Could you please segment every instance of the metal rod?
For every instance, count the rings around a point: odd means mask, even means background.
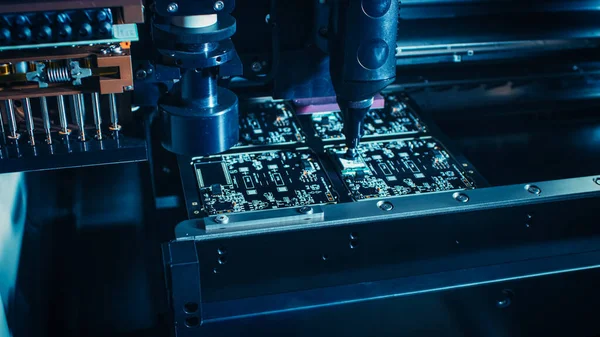
[[[47,144],[52,144],[51,126],[50,121],[49,113],[48,109],[48,105],[46,97],[40,97],[40,103],[43,122],[44,129],[46,137],[46,140]]]
[[[5,104],[5,108],[7,116],[7,119],[9,131],[9,138],[15,140],[17,140],[20,136],[17,132],[17,127],[15,113],[14,108],[14,104],[12,99],[8,99],[4,102]]]
[[[100,94],[96,92],[91,94],[94,120],[96,131],[96,139],[98,140],[102,140],[102,133],[101,126],[102,122],[101,117]]]
[[[116,95],[114,94],[109,94],[109,105],[111,121],[110,129],[114,131],[118,131],[122,128],[121,127],[118,123],[118,108],[117,104]]]
[[[2,113],[2,111],[0,111],[0,130],[3,136],[4,136],[5,132],[4,123]]]
[[[34,124],[33,120],[31,102],[29,98],[25,98],[22,100],[26,126],[26,127],[29,137],[31,146],[35,146],[34,129]]]
[[[85,111],[84,113],[85,106],[81,104],[83,100],[82,98],[83,94],[77,94],[72,96],[73,98],[73,104],[75,115],[76,121],[79,131],[79,137],[80,141],[86,141],[85,130],[84,117]]]
[[[57,96],[57,100],[59,117],[61,129],[60,133],[64,135],[69,135],[72,131],[68,129],[68,125],[66,111],[64,97],[63,95],[59,95],[61,96]]]

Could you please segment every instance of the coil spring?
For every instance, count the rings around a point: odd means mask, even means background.
[[[68,82],[71,80],[71,76],[69,68],[65,66],[60,66],[62,67],[54,67],[48,68],[47,73],[47,75],[49,83],[55,83]]]

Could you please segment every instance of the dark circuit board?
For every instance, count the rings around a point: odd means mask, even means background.
[[[338,198],[332,188],[331,183],[316,155],[309,149],[287,151],[281,150],[236,154],[193,159],[193,164],[200,191],[200,199],[202,203],[204,212],[210,215],[237,212],[243,212],[320,204],[335,203]]]
[[[240,142],[237,147],[249,146],[280,145],[304,142],[304,136],[293,112],[290,106],[286,103],[281,102],[279,103],[269,102],[267,103],[250,104],[240,108]]]
[[[406,104],[398,100],[396,96],[390,95],[385,98],[385,106],[381,109],[373,109],[368,112],[365,118],[363,130],[363,137],[394,136],[415,134],[421,132],[426,132],[426,128],[416,115],[410,109]],[[332,112],[316,113],[311,116],[312,124],[315,129],[317,137],[323,140],[340,140],[344,139],[343,131],[343,121],[340,111]]]
[[[452,158],[442,145],[432,138],[427,137],[415,139],[399,140],[383,142],[365,142],[360,144],[359,152],[360,156],[354,160],[344,159],[345,147],[332,147],[327,150],[334,161],[352,198],[358,201],[366,199],[375,198],[474,188],[474,183],[463,172],[457,161]]]

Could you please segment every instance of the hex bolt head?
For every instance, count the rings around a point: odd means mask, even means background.
[[[454,193],[453,196],[454,199],[459,202],[464,203],[468,202],[470,200],[469,196],[464,193],[456,192],[458,193]]]
[[[313,211],[312,207],[308,206],[303,206],[298,209],[299,214],[300,213],[305,214],[313,214]]]
[[[169,13],[173,13],[178,11],[178,4],[174,2],[172,3],[171,3],[167,6],[167,10]]]
[[[541,190],[538,186],[534,185],[527,184],[529,185],[525,185],[525,189],[530,193],[536,195],[540,195],[542,191]]]
[[[223,10],[223,9],[225,6],[224,2],[219,0],[214,3],[214,9],[215,11],[219,11]]]
[[[222,215],[217,215],[214,219],[215,222],[221,224],[227,224],[229,221],[229,217],[226,215],[220,214]]]

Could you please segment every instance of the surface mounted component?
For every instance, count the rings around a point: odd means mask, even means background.
[[[365,142],[359,146],[357,159],[350,160],[344,156],[346,150],[340,147],[328,148],[328,152],[336,163],[339,171],[352,197],[357,200],[424,193],[474,188],[474,184],[471,179],[467,177],[456,160],[455,161],[439,142],[431,137],[391,141],[383,142]]]
[[[194,159],[192,164],[196,173],[203,209],[209,215],[234,212],[244,212],[310,205],[333,203],[337,202],[337,196],[332,188],[331,183],[315,153],[307,149],[297,149],[299,150],[256,152]]]
[[[426,132],[427,128],[411,109],[394,95],[385,96],[385,107],[381,109],[372,109],[366,115],[363,124],[363,137],[368,138],[372,138],[382,136],[390,136],[409,135],[419,133]],[[317,137],[323,140],[335,140],[344,139],[343,128],[344,126],[340,111],[335,112],[315,113],[311,115],[312,123]]]
[[[237,147],[247,146],[274,145],[279,145],[299,143],[304,141],[304,136],[297,120],[289,104],[284,102],[273,103],[273,102],[252,104],[243,107],[240,113],[240,142]]]

